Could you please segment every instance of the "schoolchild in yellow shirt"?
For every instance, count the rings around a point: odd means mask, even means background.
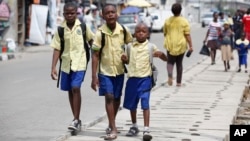
[[[107,135],[105,136],[104,140],[111,140],[117,138],[117,130],[115,122],[116,115],[120,106],[120,102],[121,98],[124,81],[124,75],[125,71],[123,61],[122,63],[121,57],[124,52],[123,46],[133,40],[132,36],[128,29],[122,27],[117,21],[117,16],[118,18],[116,6],[108,4],[103,7],[102,12],[103,17],[106,22],[97,30],[95,38],[92,47],[93,51],[92,60],[92,81],[91,85],[92,89],[96,91],[99,87],[99,96],[105,96],[105,106],[108,119],[109,123],[108,127],[106,130]],[[126,35],[123,34],[125,29],[126,31]],[[103,46],[103,39],[106,42]],[[124,41],[124,36],[126,37]]]
[[[122,55],[122,61],[128,64],[128,79],[126,85],[125,91],[125,95],[123,107],[130,110],[131,118],[132,122],[132,126],[126,135],[129,136],[136,136],[139,132],[136,115],[137,113],[137,106],[140,99],[141,103],[141,107],[143,111],[144,123],[143,140],[148,141],[152,139],[149,128],[150,110],[149,99],[150,101],[150,92],[152,83],[151,79],[152,71],[151,66],[149,46],[153,48],[152,52],[154,57],[158,57],[164,61],[167,61],[167,56],[157,48],[154,44],[150,43],[147,39],[149,35],[149,31],[147,25],[143,23],[139,23],[135,29],[135,35],[136,41],[131,44],[128,51],[129,52],[127,55],[125,54]]]
[[[63,37],[64,39],[64,49],[61,48],[61,41],[57,30],[54,35],[53,39],[51,43],[51,47],[54,48],[53,56],[52,60],[51,75],[52,79],[54,80],[58,79],[56,66],[60,56],[62,60],[61,71],[61,80],[60,82],[61,90],[68,91],[70,105],[74,117],[72,123],[68,127],[69,130],[78,130],[81,126],[80,114],[81,104],[81,90],[80,92],[81,85],[84,79],[87,66],[86,52],[84,48],[84,41],[81,26],[81,22],[77,18],[77,7],[76,3],[69,2],[64,5],[64,13],[63,13],[65,20],[60,26],[63,27],[64,33]],[[86,27],[86,40],[91,44],[94,35],[91,31],[89,27]],[[64,50],[61,55],[61,49]]]

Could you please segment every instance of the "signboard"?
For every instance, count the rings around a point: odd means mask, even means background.
[[[41,5],[32,4],[31,9],[31,20],[30,27],[29,42],[41,44],[45,44],[46,38],[46,29],[47,17],[48,11],[48,7],[49,6]]]

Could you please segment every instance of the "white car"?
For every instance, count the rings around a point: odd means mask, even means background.
[[[172,12],[168,10],[166,11],[159,11],[151,13],[149,14],[152,16],[153,22],[152,31],[163,31],[163,27],[166,19],[170,17],[171,15],[172,17]]]
[[[213,13],[205,13],[207,14],[203,14],[201,20],[201,25],[203,28],[209,25],[213,20]]]

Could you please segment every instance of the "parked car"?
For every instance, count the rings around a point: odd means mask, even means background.
[[[149,14],[152,16],[153,22],[152,31],[162,31],[163,29],[164,24],[166,19],[170,17],[171,15],[172,17],[172,12],[169,10],[165,10],[161,11],[155,11]]]
[[[128,14],[124,15],[120,15],[118,18],[118,23],[119,23],[127,27],[133,36],[135,28],[137,24],[137,23],[141,21],[139,17],[139,15],[135,14]]]
[[[212,23],[213,19],[213,13],[205,13],[207,14],[203,14],[201,20],[201,25],[203,28],[209,25],[211,21]]]

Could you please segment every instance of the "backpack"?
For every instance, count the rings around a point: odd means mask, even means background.
[[[152,72],[151,79],[151,88],[152,88],[156,85],[158,73],[158,69],[156,67],[153,63],[153,47],[152,43],[148,43],[149,58],[151,68]],[[131,46],[129,44],[127,47],[127,55],[129,59],[130,57],[130,50]]]
[[[101,33],[101,46],[99,54],[99,71],[100,73],[101,56],[103,48],[105,45],[105,35],[102,31]],[[126,38],[127,34],[126,27],[125,29],[124,25],[120,24],[121,25],[123,29],[124,39],[124,44],[126,42]],[[124,63],[124,69],[125,73],[127,73],[127,69]],[[124,50],[125,52],[125,47],[123,48]]]
[[[59,55],[60,59],[59,71],[58,78],[57,87],[59,87],[59,82],[61,69],[61,65],[62,61],[61,56],[63,54],[64,48],[64,28],[59,26],[57,30],[58,30],[58,33],[60,40],[61,45],[60,56]],[[81,27],[83,39],[85,52],[86,52],[86,57],[87,63],[86,67],[87,66],[90,59],[90,50],[89,45],[86,40],[86,25],[85,23],[81,23],[80,25]]]

